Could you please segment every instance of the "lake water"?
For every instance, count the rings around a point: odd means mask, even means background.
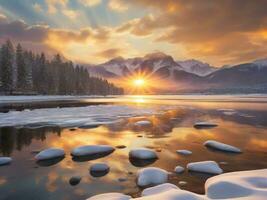
[[[127,106],[138,112],[120,119],[109,124],[93,128],[77,128],[50,126],[45,125],[34,128],[20,125],[19,127],[1,127],[0,132],[0,156],[11,156],[13,160],[12,164],[0,167],[0,199],[41,200],[55,199],[59,200],[78,199],[85,199],[97,194],[109,192],[119,192],[138,197],[143,189],[136,186],[136,174],[138,170],[146,166],[155,166],[173,172],[175,166],[180,165],[184,167],[190,162],[213,160],[219,163],[220,167],[226,172],[267,168],[267,96],[252,95],[248,96],[128,96],[91,99],[87,98],[79,99],[80,102],[102,106],[110,105],[102,115],[98,115],[97,119],[110,118],[111,106]],[[72,160],[70,153],[73,148],[89,144],[106,144],[114,146],[125,145],[125,149],[117,149],[111,154],[104,157],[88,160]],[[203,194],[205,180],[212,176],[205,174],[186,172],[182,174],[170,174],[169,182],[178,185],[179,181],[185,181],[188,183],[180,188]],[[34,161],[35,152],[49,147],[59,147],[65,149],[66,155],[64,159],[40,164]],[[157,150],[159,159],[152,162],[138,162],[129,160],[128,155],[131,148],[145,147]],[[235,154],[225,153],[208,149],[202,144],[206,141],[211,139],[230,144],[242,149],[243,154]],[[94,177],[89,172],[90,164],[104,162],[110,166],[110,172],[103,177]],[[198,121],[211,121],[217,123],[217,127],[209,129],[196,129],[192,126]],[[151,121],[153,127],[134,127],[135,122],[143,119]],[[75,186],[69,185],[69,178],[77,175],[82,177],[81,182]],[[176,153],[177,149],[188,149],[194,153],[188,156],[183,156]],[[141,111],[148,108],[153,110],[153,114],[143,113]],[[11,117],[18,116],[17,111]],[[126,178],[119,182],[118,178]],[[75,112],[70,113],[75,117]],[[138,115],[139,110],[143,114]]]

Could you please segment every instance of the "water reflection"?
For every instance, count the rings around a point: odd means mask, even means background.
[[[240,109],[240,103],[231,105],[231,109],[235,109],[236,112],[231,114],[218,111],[218,107],[198,107],[194,109],[190,107],[179,107],[160,114],[151,116],[133,117],[129,119],[125,119],[117,123],[104,126],[84,128],[66,129],[47,127],[36,129],[17,129],[9,127],[0,129],[0,155],[13,156],[14,162],[9,166],[0,167],[0,199],[85,199],[95,194],[107,192],[120,192],[138,196],[141,190],[136,185],[136,173],[141,167],[148,166],[160,167],[173,173],[175,166],[179,165],[184,167],[190,162],[213,160],[219,163],[225,162],[228,164],[220,164],[224,172],[265,168],[267,167],[266,158],[267,136],[267,109],[262,105],[263,110],[249,110],[245,108]],[[169,181],[177,185],[179,181],[186,181],[188,184],[178,187],[200,193],[204,192],[203,184],[210,175],[188,172],[178,175],[172,174]],[[125,148],[117,148],[112,154],[96,155],[96,157],[73,159],[70,155],[71,149],[84,145],[95,145],[93,144],[109,145]],[[33,159],[32,151],[43,149],[51,147],[64,148],[67,157],[43,163],[36,163]],[[159,159],[146,161],[134,160],[129,160],[128,155],[131,148],[144,147],[156,149]],[[231,154],[208,149],[202,144],[207,140],[212,139],[242,148],[243,154]],[[110,166],[110,171],[105,174],[89,174],[88,167],[95,162],[103,162]],[[195,129],[193,126],[196,121],[215,121],[218,126],[211,129]],[[74,176],[78,176],[82,178],[80,183],[73,188],[69,183],[69,179]],[[135,122],[146,119],[151,122],[151,127],[136,127]],[[176,153],[177,149],[188,149],[194,153],[189,156],[183,156]],[[126,178],[123,182],[118,181],[119,178]],[[140,134],[144,137],[136,137]]]

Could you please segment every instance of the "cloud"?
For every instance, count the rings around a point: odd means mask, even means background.
[[[96,6],[100,4],[102,1],[103,0],[79,0],[80,3],[85,6],[90,7]]]
[[[127,1],[123,0],[109,0],[108,5],[110,9],[116,11],[120,12],[124,12],[124,11],[128,10],[129,7],[128,6]]]
[[[42,12],[43,10],[41,5],[37,3],[34,3],[32,7],[33,7],[34,10],[38,13],[38,12]]]
[[[63,9],[62,12],[64,15],[71,19],[76,19],[79,15],[80,14],[76,11],[69,9]]]
[[[127,31],[136,36],[155,35],[155,42],[167,42],[171,44],[183,45],[186,50],[189,57],[197,57],[213,61],[217,59],[217,64],[224,64],[229,61],[237,63],[238,62],[248,61],[249,59],[263,56],[263,52],[267,53],[266,48],[266,34],[258,34],[259,32],[263,33],[267,28],[267,23],[266,0],[251,1],[249,0],[228,0],[224,1],[216,0],[204,0],[200,1],[194,0],[166,0],[162,1],[146,0],[131,1],[132,6],[136,6],[140,8],[150,8],[154,12],[153,17],[146,16],[139,19],[125,23],[117,29],[118,33]],[[256,39],[261,42],[255,43]]]
[[[107,49],[96,53],[96,56],[99,56],[106,59],[109,59],[120,56],[122,54],[123,50],[119,48],[109,48],[111,49]]]
[[[48,13],[53,14],[55,14],[58,10],[58,8],[62,8],[63,6],[63,8],[67,6],[68,0],[45,0],[46,3],[48,8]]]

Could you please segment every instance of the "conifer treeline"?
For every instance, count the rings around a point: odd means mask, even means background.
[[[58,54],[51,60],[46,59],[45,53],[39,54],[35,54],[31,51],[24,50],[19,43],[14,50],[14,46],[9,39],[1,46],[0,55],[0,93],[7,94],[31,94],[64,95],[96,95],[119,94],[123,94],[123,89],[116,87],[112,84],[102,79],[90,76],[86,68],[78,65],[74,66],[72,62],[63,62],[61,58]]]

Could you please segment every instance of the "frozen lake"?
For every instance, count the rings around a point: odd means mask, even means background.
[[[171,95],[167,96],[155,96],[83,97],[38,97],[0,97],[0,107],[5,108],[5,112],[0,113],[0,156],[9,156],[13,158],[13,162],[9,165],[0,167],[0,199],[38,199],[42,200],[55,199],[84,199],[97,194],[109,192],[121,192],[137,198],[142,190],[136,183],[136,174],[138,170],[146,166],[158,167],[170,172],[174,172],[174,168],[178,165],[185,167],[188,163],[209,160],[216,161],[225,172],[229,172],[267,168],[266,156],[267,150],[267,97],[263,95],[216,95],[206,96],[196,95],[192,96],[188,95],[176,96]],[[191,172],[186,170],[183,174],[171,174],[168,181],[183,189],[203,194],[205,180],[213,175]],[[111,154],[83,159],[73,159],[70,154],[73,149],[82,145],[111,145],[117,149]],[[51,147],[56,147],[64,149],[66,154],[65,158],[47,162],[37,163],[34,159],[36,152]],[[155,150],[159,159],[139,162],[128,158],[129,150],[138,147],[144,147]],[[227,153],[208,148],[202,144],[208,140],[216,140],[240,148],[243,153],[239,154]],[[107,174],[97,177],[88,170],[91,164],[105,162],[111,168]],[[193,124],[200,121],[211,122],[219,126],[206,129],[196,129]],[[69,185],[69,179],[74,176],[81,176],[81,182],[75,186]],[[180,149],[185,149],[191,151],[192,155],[182,155],[175,152]],[[136,126],[137,121],[150,121],[150,126]],[[178,185],[179,181],[183,181],[188,184]],[[38,110],[34,105],[38,100]],[[122,144],[126,147],[121,149]]]

